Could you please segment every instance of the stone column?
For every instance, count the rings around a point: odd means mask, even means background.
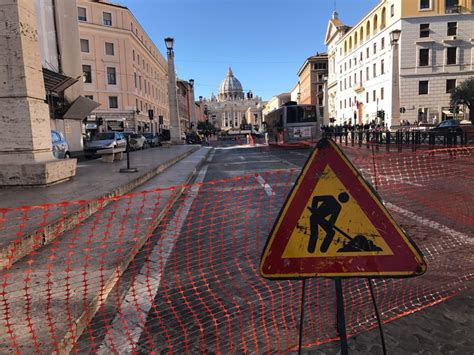
[[[52,154],[49,109],[45,101],[45,92],[36,25],[36,18],[34,1],[28,0],[0,0],[0,68],[0,186],[45,185],[65,180],[75,175],[76,160],[55,160]]]
[[[392,44],[392,94],[391,117],[391,122],[390,126],[395,126],[400,124],[400,74],[399,51],[399,45],[397,41]]]
[[[179,144],[183,143],[181,139],[181,128],[179,116],[178,111],[177,94],[176,83],[176,76],[174,60],[174,53],[172,49],[168,51],[168,93],[169,99],[170,121],[170,135],[171,143],[175,144]]]

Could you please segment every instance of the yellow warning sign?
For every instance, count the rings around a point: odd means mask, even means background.
[[[351,256],[384,255],[393,255],[392,251],[355,199],[347,190],[331,168],[327,166],[311,195],[300,219],[292,232],[287,245],[282,256],[284,258],[298,258],[347,256],[349,251]],[[350,250],[350,242],[361,234],[372,247],[365,250]],[[319,209],[319,215],[327,222],[332,224],[333,236],[329,235],[329,241],[327,230],[324,229],[324,222],[319,224],[312,213]],[[314,239],[312,246],[310,242]],[[317,236],[315,229],[317,227]]]
[[[329,140],[322,140],[310,156],[303,169],[276,220],[263,251],[260,266],[260,272],[263,277],[273,279],[286,279],[324,276],[329,277],[409,277],[423,274],[427,269],[421,253],[389,213],[374,190],[361,175],[335,143]]]

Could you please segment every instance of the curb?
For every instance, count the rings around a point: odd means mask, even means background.
[[[150,222],[150,227],[145,231],[137,236],[138,240],[136,247],[131,250],[122,260],[121,264],[116,266],[115,271],[111,273],[109,279],[105,282],[104,287],[100,293],[89,303],[86,310],[74,321],[75,325],[74,334],[69,330],[59,343],[60,354],[69,354],[73,347],[73,339],[77,340],[82,334],[99,309],[107,300],[108,296],[122,275],[127,269],[130,263],[140,251],[146,242],[152,235],[147,231],[152,230],[154,231],[173,207],[196,176],[200,169],[206,161],[208,156],[213,149],[209,149],[207,153],[201,160],[189,175],[185,182],[180,188],[175,191],[177,192],[167,203],[165,209],[162,210],[153,222]],[[197,150],[194,150],[190,153],[193,153]]]
[[[199,149],[190,149],[190,150],[162,164],[146,173],[127,183],[117,187],[111,191],[89,202],[81,208],[59,219],[52,221],[40,229],[29,234],[21,236],[19,241],[15,240],[8,245],[0,249],[0,270],[10,267],[16,262],[33,252],[49,244],[66,232],[74,228],[83,221],[97,212],[100,204],[104,208],[115,198],[123,195],[142,185],[152,178],[156,176],[198,150]]]

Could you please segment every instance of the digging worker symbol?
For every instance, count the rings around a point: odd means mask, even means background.
[[[310,238],[307,251],[310,253],[314,253],[316,249],[316,246],[319,235],[319,226],[323,229],[326,234],[322,242],[320,249],[321,253],[326,253],[335,235],[337,227],[335,225],[342,208],[342,204],[349,201],[349,196],[345,191],[339,194],[337,201],[334,196],[329,195],[323,196],[315,196],[312,201],[312,206],[307,208],[311,211],[310,224]]]

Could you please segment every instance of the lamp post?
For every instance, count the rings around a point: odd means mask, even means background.
[[[197,128],[196,112],[195,103],[194,84],[195,83],[194,79],[190,79],[189,81],[191,88],[191,93],[190,91],[191,97],[191,106],[192,104],[191,111],[191,123],[192,129],[194,132]]]
[[[392,94],[391,117],[391,125],[400,125],[400,84],[399,80],[400,76],[399,71],[399,48],[398,44],[401,34],[401,30],[393,30],[390,34],[391,43],[392,49]]]
[[[182,144],[181,135],[181,130],[179,117],[178,110],[177,91],[176,86],[176,76],[174,60],[174,53],[173,49],[174,39],[170,37],[165,38],[165,42],[167,50],[168,66],[168,93],[169,99],[170,121],[170,139],[172,144]]]

